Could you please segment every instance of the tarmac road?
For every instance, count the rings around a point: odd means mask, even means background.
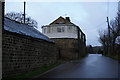
[[[118,61],[112,59],[108,57],[103,56],[100,54],[89,54],[88,57],[85,58],[81,60],[77,60],[66,63],[59,66],[55,69],[43,75],[38,77],[39,78],[118,78]]]

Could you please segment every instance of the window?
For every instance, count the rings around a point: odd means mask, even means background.
[[[84,40],[84,36],[82,36],[82,40]]]
[[[80,33],[79,31],[80,35],[80,39],[82,39],[81,31]]]
[[[80,38],[81,36],[81,32],[79,32],[80,34]]]
[[[53,27],[51,27],[51,34],[53,31]]]
[[[77,30],[75,26],[74,28],[74,33],[76,33],[77,35]]]
[[[67,31],[71,33],[72,31],[72,26],[67,26]]]
[[[61,32],[61,28],[57,28],[57,32]]]
[[[50,27],[47,27],[47,33],[50,33]]]
[[[65,31],[63,26],[62,28],[62,32],[64,32]]]
[[[46,28],[44,28],[44,33],[46,33]]]
[[[68,28],[70,31],[71,27],[71,26],[69,26]]]

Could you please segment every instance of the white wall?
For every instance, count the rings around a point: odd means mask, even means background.
[[[50,38],[77,38],[77,34],[73,33],[48,33],[44,35],[48,36]]]
[[[50,38],[77,38],[77,28],[74,26],[70,26],[71,28],[71,30],[68,30],[68,26],[52,26],[51,28],[52,32],[51,30],[50,33],[47,33],[47,31],[48,27],[43,27],[42,31],[42,33],[49,37]],[[64,29],[64,32],[57,32],[57,27],[60,28],[64,27],[65,31]],[[46,28],[46,31],[45,34],[43,29]],[[50,29],[50,26],[49,27]]]

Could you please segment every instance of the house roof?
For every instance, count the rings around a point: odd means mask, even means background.
[[[69,17],[64,18],[61,16],[55,20],[48,25],[42,26],[42,28],[45,27],[47,27],[55,25],[55,26],[60,25],[58,26],[62,25],[65,25],[74,26],[72,25],[77,26],[75,24],[70,21]]]
[[[70,22],[70,19],[68,20],[60,16],[60,17],[51,23],[50,24],[50,25],[54,24],[74,24]],[[67,18],[69,18],[68,16]],[[60,22],[61,22],[62,23],[60,23]]]
[[[47,41],[50,42],[54,42],[54,41],[50,39],[39,31],[33,27],[28,25],[17,22],[8,18],[4,18],[4,29],[11,32],[15,32],[16,33],[25,35],[30,36],[36,38],[42,39]]]

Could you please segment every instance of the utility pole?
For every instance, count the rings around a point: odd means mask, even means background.
[[[108,54],[110,54],[111,50],[111,42],[110,38],[111,40],[110,35],[110,27],[109,22],[109,18],[107,17],[108,29],[108,44],[109,42],[108,47]]]
[[[25,12],[26,2],[24,0],[24,25],[25,23]]]
[[[120,30],[120,0],[118,3],[118,27]]]

